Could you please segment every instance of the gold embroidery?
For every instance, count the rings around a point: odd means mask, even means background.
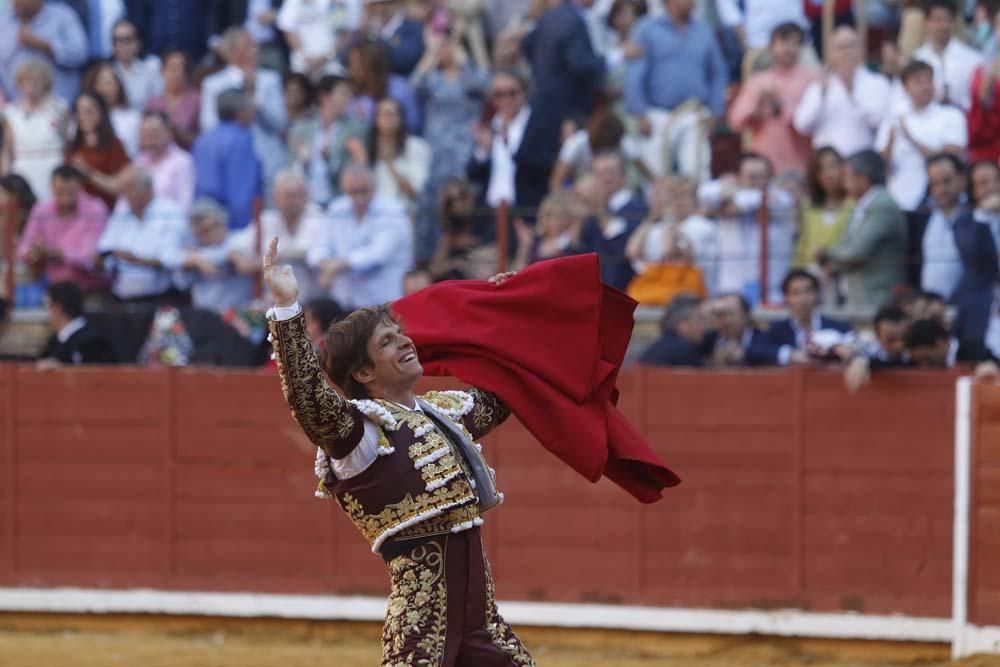
[[[471,417],[472,426],[476,437],[481,437],[504,422],[511,414],[509,408],[495,394],[474,388],[469,391],[474,401],[474,405]]]
[[[430,432],[424,435],[422,439],[418,440],[409,448],[408,452],[411,459],[415,462],[428,455],[440,449],[449,446],[442,434],[435,427]]]
[[[360,502],[349,493],[344,493],[341,499],[341,505],[375,551],[380,548],[384,540],[413,525],[424,522],[433,517],[440,515],[450,508],[477,501],[467,480],[459,478],[442,487],[430,492],[419,494],[414,498],[411,494],[406,494],[400,502],[388,505],[377,514],[368,514]]]
[[[494,584],[489,564],[484,551],[483,558],[486,580],[487,603],[486,608],[486,629],[491,639],[492,643],[510,656],[515,665],[522,667],[535,667],[535,663],[524,645],[511,628],[500,615],[496,605]]]
[[[446,562],[444,545],[437,541],[432,541],[392,560],[389,567],[392,588],[388,600],[386,619],[383,631],[383,667],[439,666],[443,660],[446,644],[447,620],[447,589],[445,571]]]
[[[274,345],[282,390],[294,417],[312,442],[323,449],[328,450],[356,435],[358,440],[362,436],[361,416],[355,408],[326,383],[304,325],[304,316],[300,314],[292,319],[279,322],[270,319],[268,323]]]
[[[401,530],[393,536],[393,540],[399,540],[451,533],[453,528],[460,525],[467,525],[471,522],[476,522],[480,517],[477,504],[467,504],[447,510],[443,513],[425,520],[414,526]]]

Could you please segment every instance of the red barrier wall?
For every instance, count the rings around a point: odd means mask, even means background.
[[[973,396],[972,463],[970,511],[969,620],[976,625],[1000,624],[1000,386],[976,385]]]
[[[885,374],[855,397],[846,396],[839,373],[804,370],[723,374],[636,369],[621,376],[622,407],[685,481],[657,505],[641,506],[607,480],[592,486],[539,447],[518,423],[508,423],[486,442],[508,502],[488,516],[485,532],[502,599],[597,601],[718,608],[787,607],[946,617],[950,615],[953,486],[954,376],[938,373]],[[313,449],[287,413],[274,375],[206,371],[78,370],[55,373],[0,366],[0,464],[4,488],[0,498],[0,585],[112,587],[322,593],[385,593],[384,567],[333,502],[314,499]],[[979,622],[1000,622],[1000,579],[981,566],[979,576],[991,586],[976,602]],[[995,480],[981,497],[995,503],[981,515],[996,519],[1000,506]],[[979,454],[1000,464],[995,437]]]

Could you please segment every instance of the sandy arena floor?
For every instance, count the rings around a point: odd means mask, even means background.
[[[363,667],[379,665],[378,626],[370,624],[294,622],[187,618],[0,615],[0,667],[118,667],[313,667],[320,665]],[[895,645],[874,643],[784,640],[750,637],[671,636],[640,633],[589,631],[568,631],[528,628],[519,631],[541,667],[650,667],[658,664],[673,667],[895,667],[899,666],[942,667],[949,664],[947,647],[940,645]],[[1000,656],[980,656],[959,662],[963,667],[1000,667]]]

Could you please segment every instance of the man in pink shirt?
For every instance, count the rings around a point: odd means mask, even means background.
[[[169,122],[163,112],[147,111],[143,116],[140,128],[140,147],[141,151],[136,160],[137,164],[147,169],[153,177],[155,197],[171,200],[185,211],[190,209],[193,201],[195,184],[195,172],[193,160],[189,153],[179,148],[173,141]]]
[[[37,273],[44,273],[50,284],[61,282],[74,282],[86,291],[96,291],[106,287],[109,281],[93,268],[98,241],[106,226],[109,213],[103,201],[87,194],[82,189],[82,175],[74,166],[62,165],[54,170],[52,176],[52,199],[40,202],[32,210],[17,248],[17,259],[35,268]]]
[[[793,170],[804,173],[810,148],[809,140],[796,132],[792,124],[793,114],[806,88],[817,76],[816,71],[799,65],[799,58],[804,37],[802,29],[794,23],[783,23],[773,30],[769,46],[772,63],[769,69],[754,74],[748,78],[731,106],[728,121],[735,131],[750,131],[751,137],[749,149],[770,159],[777,173]]]

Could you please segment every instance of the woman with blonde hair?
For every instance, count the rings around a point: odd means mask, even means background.
[[[11,172],[21,174],[28,182],[38,198],[43,200],[49,198],[51,172],[61,163],[68,108],[66,102],[52,94],[53,77],[51,67],[41,60],[30,60],[19,65],[15,72],[15,80],[20,96],[16,102],[7,104],[3,110],[4,149],[8,154]]]
[[[534,229],[521,219],[516,219],[514,223],[518,244],[512,270],[519,270],[536,261],[581,253],[580,234],[586,214],[585,206],[570,192],[557,192],[547,196],[542,202],[538,211],[538,219]]]

